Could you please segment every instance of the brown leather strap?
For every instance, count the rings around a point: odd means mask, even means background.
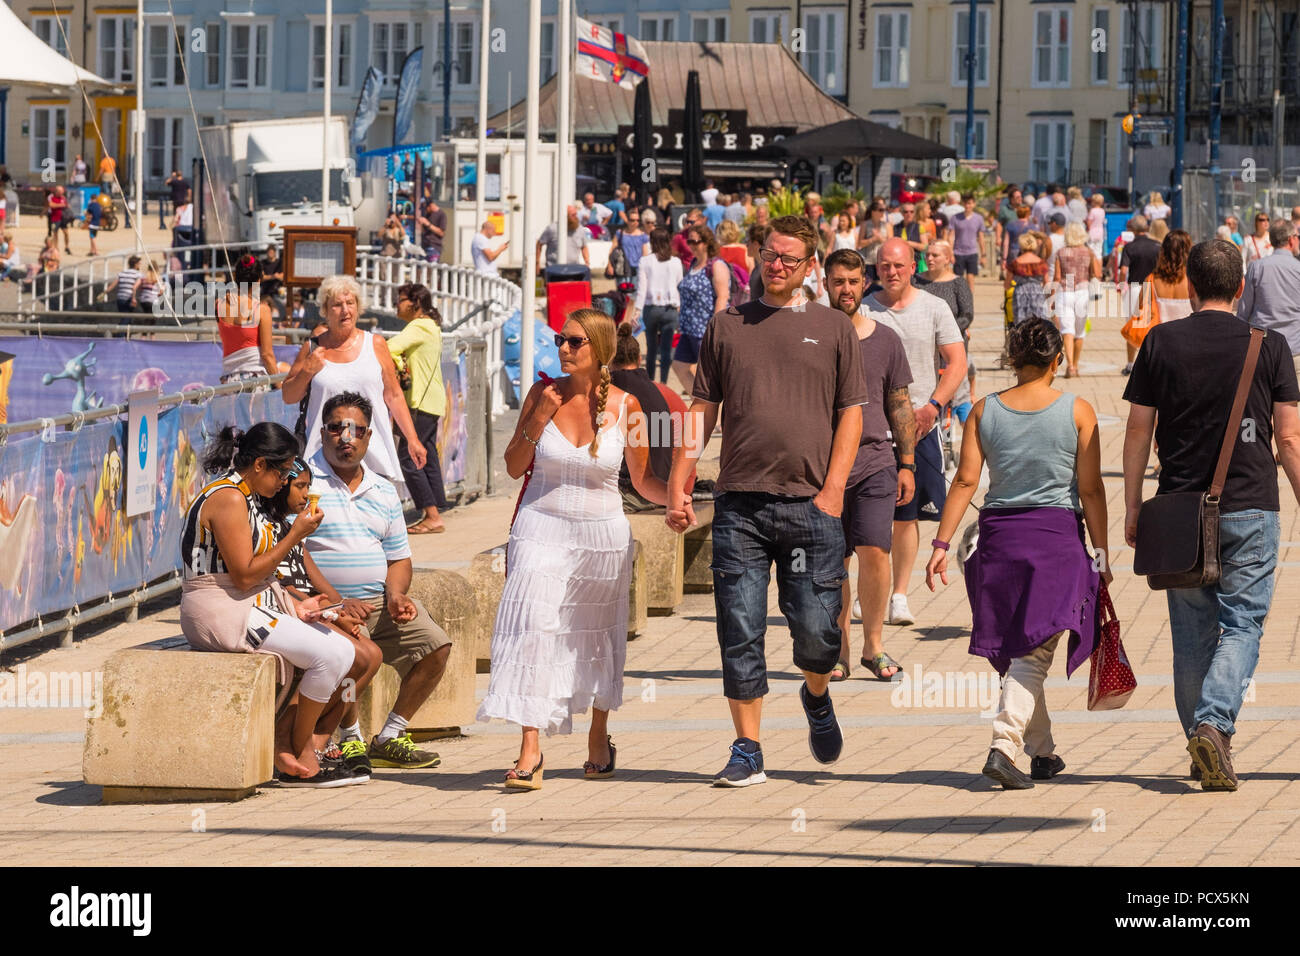
[[[1236,434],[1239,429],[1258,358],[1265,335],[1264,329],[1251,328],[1249,344],[1217,463],[1209,493],[1213,497],[1217,499],[1222,493],[1234,447]]]

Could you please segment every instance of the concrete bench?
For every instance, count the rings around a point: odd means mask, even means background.
[[[682,601],[685,561],[683,536],[672,531],[666,524],[663,509],[627,514],[635,541],[640,542],[646,565],[647,607],[650,614],[661,615],[671,614]]]
[[[112,653],[104,668],[104,704],[99,715],[88,720],[83,757],[84,782],[102,787],[104,803],[231,801],[244,799],[273,777],[276,665],[271,655],[193,651],[183,637],[175,637]],[[415,571],[410,591],[454,642],[439,686],[408,724],[414,739],[423,740],[456,734],[475,719],[475,647],[481,614],[473,589],[463,576],[444,570]],[[383,664],[358,701],[363,733],[368,738],[379,731],[400,689],[396,670]]]
[[[694,502],[697,525],[683,534],[684,561],[683,588],[686,593],[711,593],[713,589],[713,577],[711,567],[713,550],[712,543],[712,525],[714,506],[713,502]]]
[[[276,664],[270,655],[193,651],[181,636],[115,652],[106,662],[104,672],[104,703],[99,715],[88,720],[83,756],[83,775],[87,784],[102,786],[104,803],[186,802],[243,799],[273,777]]]

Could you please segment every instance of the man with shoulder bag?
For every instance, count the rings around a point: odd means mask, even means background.
[[[1131,403],[1123,454],[1126,511],[1124,540],[1135,549],[1134,572],[1146,575],[1153,590],[1166,590],[1173,647],[1173,679],[1176,709],[1193,761],[1191,775],[1206,790],[1237,790],[1238,782],[1231,763],[1231,742],[1237,718],[1258,661],[1260,639],[1273,594],[1280,537],[1279,490],[1271,440],[1276,437],[1280,462],[1300,502],[1300,390],[1286,337],[1276,332],[1250,328],[1233,314],[1243,286],[1239,250],[1227,241],[1215,239],[1194,246],[1186,264],[1194,313],[1185,320],[1153,327],[1139,350],[1123,397]],[[1154,434],[1161,473],[1157,495],[1144,503],[1141,489]]]

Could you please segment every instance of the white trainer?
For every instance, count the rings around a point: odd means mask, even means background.
[[[906,595],[900,594],[895,594],[891,596],[887,623],[891,625],[910,625],[915,623],[915,619],[909,608]]]
[[[854,599],[852,611],[852,616],[854,620],[862,620],[862,615],[861,608],[859,599]]]

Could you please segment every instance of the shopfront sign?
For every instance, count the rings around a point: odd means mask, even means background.
[[[703,112],[701,124],[701,137],[704,153],[753,152],[795,133],[796,127],[749,126],[747,111],[743,110],[711,110]],[[685,122],[684,109],[670,109],[667,125],[653,127],[655,153],[662,155],[680,153],[683,149]],[[632,151],[635,144],[635,135],[633,126],[619,126],[616,139],[623,150]]]

